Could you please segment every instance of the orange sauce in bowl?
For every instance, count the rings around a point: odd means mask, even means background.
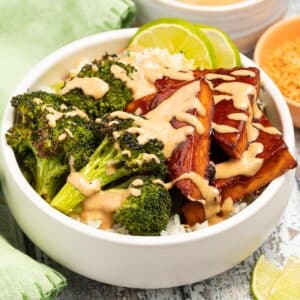
[[[202,5],[226,5],[241,2],[245,0],[176,0],[185,3],[191,4]]]

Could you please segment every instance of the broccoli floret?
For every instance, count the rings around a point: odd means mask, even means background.
[[[142,177],[143,182],[142,186],[136,188],[140,191],[140,195],[136,196],[131,195],[125,200],[117,211],[114,216],[114,222],[124,226],[131,235],[159,235],[162,230],[166,228],[171,212],[171,198],[169,193],[165,188],[158,184],[153,183],[152,177]]]
[[[62,102],[62,100],[60,96],[42,91],[35,91],[37,92],[28,93],[20,95],[13,97],[11,101],[11,105],[15,108],[15,114],[14,123],[20,125],[26,126],[31,128],[35,126],[37,114],[41,112],[42,108],[44,104],[51,105],[55,109],[59,109]]]
[[[100,60],[94,61],[92,66],[90,63],[84,66],[77,76],[82,78],[85,77],[97,77],[105,81],[109,86],[109,91],[100,99],[95,99],[91,96],[85,95],[82,90],[77,88],[70,91],[64,95],[64,99],[67,104],[75,106],[84,111],[92,118],[102,117],[104,114],[124,109],[133,98],[131,89],[127,87],[125,82],[115,78],[111,71],[111,66],[115,64],[125,69],[129,75],[133,71],[133,67],[124,64],[115,60],[115,58],[111,56],[107,56]]]
[[[29,182],[34,188],[45,200],[50,201],[61,187],[68,173],[70,157],[73,157],[75,169],[80,169],[86,164],[90,156],[97,147],[98,142],[93,128],[96,124],[83,117],[77,116],[75,108],[69,108],[65,106],[60,96],[43,92],[36,92],[17,96],[12,99],[12,104],[15,108],[15,115],[14,124],[7,134],[7,142],[13,149],[15,153],[21,169]],[[51,117],[54,124],[50,123]]]
[[[168,174],[166,162],[162,152],[163,144],[159,142],[152,142],[141,146],[138,142],[136,133],[135,135],[125,130],[132,126],[134,120],[127,120],[113,119],[108,115],[102,119],[102,127],[101,131],[104,138],[96,150],[91,157],[88,163],[80,172],[86,181],[90,182],[94,180],[99,180],[101,188],[105,188],[109,184],[118,180],[127,178],[135,174],[144,174],[155,173],[157,177],[164,179]],[[65,213],[70,213],[72,209],[84,200],[84,195],[70,183],[66,183],[53,200],[51,205]],[[108,172],[108,166],[112,164],[114,168],[114,172]]]

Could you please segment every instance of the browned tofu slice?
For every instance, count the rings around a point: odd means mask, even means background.
[[[185,173],[194,172],[206,179],[209,162],[210,146],[210,138],[211,126],[213,115],[213,104],[211,91],[207,83],[202,79],[199,83],[201,87],[199,97],[199,99],[204,107],[206,112],[205,116],[196,115],[199,119],[204,127],[204,131],[201,135],[195,132],[187,138],[187,140],[177,147],[173,152],[168,162],[171,179],[172,181]],[[177,186],[181,191],[183,195],[192,199],[201,199],[200,191],[190,179],[185,179],[177,182]],[[177,128],[187,124],[174,120],[173,126]],[[195,112],[190,112],[193,114],[198,114]]]
[[[215,104],[214,123],[231,127],[236,129],[236,132],[219,132],[216,130],[213,131],[213,135],[220,146],[231,158],[240,158],[243,152],[247,149],[248,145],[246,130],[246,120],[231,119],[231,116],[237,116],[243,114],[248,116],[248,122],[252,122],[252,117],[251,108],[245,109],[237,108],[229,93],[224,92],[222,88],[227,84],[233,82],[238,82],[252,86],[256,92],[256,96],[249,94],[249,100],[250,104],[257,100],[257,96],[260,88],[260,81],[259,70],[255,68],[233,68],[235,69],[228,70],[223,69],[212,71],[206,71],[205,78],[211,83],[211,87],[213,90]],[[222,102],[222,94],[224,99]]]
[[[223,200],[230,196],[235,202],[243,198],[247,195],[257,191],[288,170],[296,167],[297,163],[289,151],[281,135],[268,133],[262,130],[259,130],[259,135],[255,142],[263,144],[264,148],[263,152],[256,156],[263,159],[263,165],[255,175],[251,177],[239,176],[227,179],[220,179],[214,180],[214,184],[221,192],[222,198]],[[266,128],[272,126],[264,114],[257,123],[262,125]]]

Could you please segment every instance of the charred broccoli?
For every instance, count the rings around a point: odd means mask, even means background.
[[[94,60],[93,64],[86,64],[81,70],[77,76],[81,78],[88,77],[96,77],[105,81],[109,86],[108,92],[100,99],[96,99],[91,96],[85,95],[81,89],[75,88],[64,95],[64,99],[67,105],[72,105],[76,106],[87,113],[92,118],[102,117],[104,114],[124,109],[133,98],[131,89],[127,87],[125,82],[115,78],[111,71],[112,65],[116,64],[125,69],[128,75],[133,71],[133,67],[129,66],[117,61],[113,56],[105,56],[102,60]]]
[[[90,182],[94,180],[99,180],[100,187],[104,188],[111,183],[121,179],[125,180],[136,174],[144,174],[155,173],[157,177],[164,179],[168,173],[164,156],[162,152],[163,144],[156,140],[151,140],[144,145],[139,144],[137,138],[137,134],[130,133],[126,130],[131,127],[134,121],[129,119],[124,120],[112,118],[109,114],[102,118],[101,127],[101,131],[103,139],[85,167],[80,172],[84,179]],[[72,209],[84,200],[84,195],[70,183],[66,183],[53,200],[51,205],[65,213],[70,213]],[[112,171],[107,167],[113,166]]]
[[[13,126],[6,135],[8,144],[13,148],[20,166],[26,178],[34,188],[45,200],[50,201],[63,184],[69,168],[69,159],[73,156],[74,162],[74,167],[79,169],[86,164],[90,156],[97,146],[97,140],[93,128],[95,125],[81,112],[76,108],[70,108],[65,106],[62,99],[56,95],[43,92],[35,92],[17,96],[12,99],[12,104],[15,109],[15,117]]]
[[[135,235],[159,235],[162,230],[166,228],[171,212],[171,198],[169,193],[165,188],[158,184],[154,183],[151,177],[141,177],[142,185],[136,188],[138,192],[135,196],[131,195],[125,200],[117,211],[114,216],[114,222],[123,226],[127,229],[130,234]]]

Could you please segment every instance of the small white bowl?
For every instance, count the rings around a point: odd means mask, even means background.
[[[3,190],[8,204],[17,222],[31,240],[49,256],[71,270],[93,279],[115,285],[137,288],[162,288],[188,284],[208,278],[229,269],[249,256],[265,241],[279,221],[288,202],[292,186],[294,171],[289,172],[273,181],[258,198],[243,211],[222,223],[199,231],[177,236],[146,237],[128,236],[95,229],[80,223],[51,208],[32,188],[25,179],[20,170],[12,150],[6,143],[5,133],[13,125],[13,109],[9,104],[4,114],[1,131],[0,142]],[[82,58],[90,59],[101,56],[104,52],[115,53],[125,48],[136,29],[125,29],[127,30],[113,31],[88,37],[70,44],[52,54],[36,66],[24,79],[13,95],[47,86],[61,78]],[[262,81],[266,90],[271,96],[266,106],[272,114],[276,126],[282,129],[284,138],[290,149],[294,150],[294,138],[292,121],[285,101],[273,82],[262,72]],[[242,61],[245,66],[256,66],[253,62],[243,56]]]
[[[285,0],[245,0],[234,4],[209,6],[192,4],[188,4],[174,0],[135,0],[138,8],[138,14],[137,18],[138,24],[143,24],[161,17],[174,17],[183,18],[194,23],[201,23],[219,27],[229,34],[239,48],[242,53],[250,53],[254,47],[257,40],[265,29],[282,18],[285,14],[287,10],[289,1]]]

